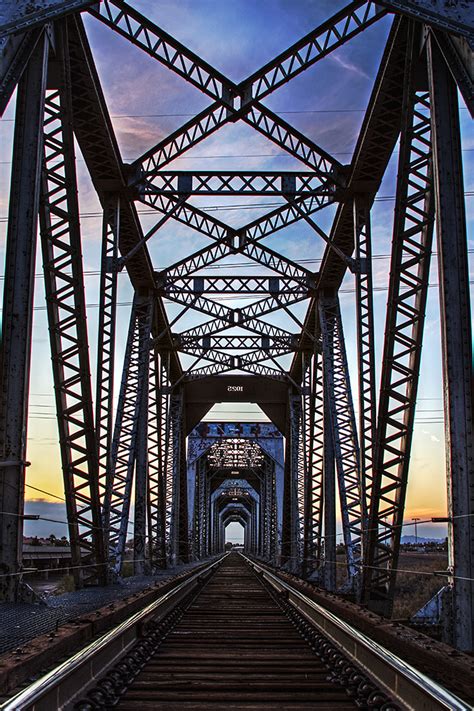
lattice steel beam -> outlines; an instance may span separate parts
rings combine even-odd
[[[210,171],[199,172],[160,171],[136,185],[139,199],[142,195],[157,194],[166,196],[189,195],[273,195],[306,196],[315,195],[333,197],[335,192],[333,186],[327,181],[322,181],[320,177],[313,172],[214,172]]]
[[[246,239],[237,235],[227,235],[227,236],[171,265],[161,272],[156,273],[156,280],[165,280],[169,278],[177,278],[190,275],[216,263],[228,256],[240,253],[255,262],[285,277],[305,281],[313,285],[316,275],[290,259],[265,246]]]
[[[172,490],[170,529],[169,540],[171,565],[175,565],[179,562],[187,562],[189,554],[189,540],[187,500],[187,477],[185,443],[185,429],[184,420],[185,416],[184,403],[184,393],[182,388],[177,392],[173,392],[170,399],[169,418],[169,429],[171,437],[172,458],[169,464],[169,472],[171,476]]]
[[[357,193],[364,192],[370,207],[374,199],[399,135],[401,122],[408,21],[404,18],[396,17],[389,35],[359,136],[347,177],[347,188]],[[353,209],[352,200],[345,200],[338,207],[330,234],[330,238],[339,251],[350,257],[354,248]],[[341,284],[347,269],[347,264],[331,246],[326,246],[318,276],[318,286],[322,289],[337,289]],[[309,306],[304,326],[304,333],[315,333],[317,311],[316,301],[312,301]],[[297,354],[292,362],[291,377],[297,382],[301,382],[301,355]],[[301,345],[305,348],[311,348],[310,338],[303,337]]]
[[[194,277],[170,277],[166,276],[157,278],[157,289],[165,295],[175,292],[198,294],[206,293],[211,294],[266,294],[270,293],[281,294],[301,293],[308,295],[310,287],[305,280],[303,282],[290,278],[233,275],[225,276],[210,276],[206,275]]]
[[[211,365],[194,369],[188,372],[185,377],[185,380],[188,381],[205,378],[212,375],[222,374],[230,371],[235,370],[235,366],[230,364],[227,366],[219,364],[213,364]],[[240,368],[245,371],[257,375],[280,381],[287,382],[287,378],[286,374],[279,370],[260,364],[249,364],[241,363]]]
[[[137,442],[143,450],[143,432],[138,432],[143,423],[143,410],[147,403],[144,394],[148,378],[149,340],[152,317],[152,298],[140,297],[136,295],[133,303],[125,353],[121,384],[115,422],[110,461],[110,470],[107,476],[107,487],[104,502],[104,522],[111,561],[116,573],[120,573],[128,532],[132,490],[138,450]]]
[[[4,600],[14,601],[20,597],[20,575],[23,531],[24,489],[27,448],[27,421],[33,314],[33,292],[43,141],[42,129],[49,44],[43,36],[35,49],[18,86],[13,151],[4,281],[0,362],[0,455],[3,465],[0,469],[0,556],[2,563],[2,575],[0,579],[0,597]]]
[[[117,293],[117,275],[116,265],[118,257],[118,248],[120,228],[120,199],[118,195],[110,196],[104,210],[103,221],[101,265],[99,292],[99,307],[97,360],[96,409],[95,419],[99,469],[99,493],[102,501],[107,486],[106,482],[107,472],[110,468],[110,461],[113,427],[113,403]]]
[[[416,76],[420,72],[416,51],[417,44],[412,26],[412,50],[407,56],[407,70],[405,84],[404,123],[401,136],[397,190],[387,313],[375,453],[375,461],[367,552],[363,594],[370,607],[390,616],[392,607],[400,540],[401,535],[417,394],[432,242],[434,210],[432,175],[430,99],[427,90],[417,91]]]
[[[354,2],[291,47],[285,52],[237,86],[208,64],[124,2],[116,0],[103,3],[93,14],[135,44],[140,47],[217,101],[135,162],[136,166],[142,165],[146,173],[154,172],[229,121],[243,118],[273,141],[296,157],[306,162],[313,158],[311,168],[334,174],[339,164],[325,152],[259,103],[258,99],[266,95],[356,35],[385,13],[373,2]],[[235,105],[235,98],[240,95],[240,108]]]
[[[66,24],[56,26],[56,48],[61,62],[57,86],[49,90],[46,96],[44,130],[44,158],[41,195],[40,224],[46,295],[61,454],[73,565],[76,584],[81,586],[84,579],[103,582],[106,576],[104,547],[100,508],[98,474],[98,452],[94,426],[81,243],[72,122],[71,85]]]
[[[339,303],[337,297],[319,296],[319,315],[322,338],[325,396],[328,404],[337,469],[342,520],[348,572],[350,586],[355,590],[359,587],[360,571],[363,556],[362,545],[362,533],[366,519],[366,508],[361,485],[359,451],[356,426]]]
[[[189,307],[204,314],[212,315],[214,319],[191,330],[197,335],[210,335],[224,329],[237,326],[265,335],[270,335],[274,327],[258,318],[271,313],[281,308],[282,304],[291,305],[299,302],[307,298],[307,294],[290,294],[282,295],[278,298],[270,297],[258,301],[240,309],[226,307],[218,302],[202,296],[196,297],[192,294],[182,293],[172,293],[167,296],[169,300]],[[183,333],[189,334],[189,330]]]
[[[428,38],[428,70],[433,122],[433,147],[436,200],[436,221],[440,291],[440,305],[447,467],[448,513],[452,520],[448,532],[448,547],[449,563],[453,566],[452,611],[453,632],[451,642],[459,649],[472,652],[474,648],[474,599],[472,593],[472,580],[474,576],[474,434],[473,430],[474,394],[472,335],[466,225],[466,210],[463,181],[461,142],[457,88],[434,41]]]
[[[264,336],[250,335],[230,335],[212,336],[207,339],[200,337],[178,334],[177,337],[177,348],[180,349],[194,348],[208,350],[239,350],[252,351],[274,349],[290,352],[298,347],[298,338],[297,333],[289,337],[273,337],[272,342]]]
[[[325,434],[323,422],[324,416],[323,373],[321,356],[316,352],[311,357],[309,366],[305,371],[305,380],[303,384],[303,422],[304,454],[307,467],[304,496],[303,558],[303,567],[302,572],[304,577],[311,577],[321,566],[321,558],[324,549],[321,540],[323,520],[323,487]]]
[[[110,192],[119,192],[121,196],[120,209],[120,235],[119,248],[121,255],[126,255],[142,240],[143,234],[135,206],[126,190],[127,182],[126,174],[101,86],[88,41],[80,16],[76,15],[68,18],[69,39],[69,51],[73,89],[72,96],[74,132],[91,177],[92,182],[104,208]],[[135,290],[144,289],[152,291],[154,287],[152,263],[146,245],[127,262],[126,269]],[[171,346],[166,313],[161,299],[156,299],[153,329],[155,335],[164,333],[163,344]],[[170,364],[171,379],[178,379],[182,373],[179,359],[172,353]]]
[[[148,534],[149,557],[152,571],[166,567],[166,545],[165,534],[166,524],[165,497],[162,462],[164,454],[160,437],[162,412],[160,406],[161,402],[160,387],[160,357],[155,349],[150,349],[149,390],[148,415],[148,476],[147,480]]]
[[[385,14],[384,10],[375,2],[363,2],[356,0],[340,11],[245,80],[239,85],[244,95],[244,102],[256,99],[260,100],[344,43],[349,39],[355,36]]]
[[[287,354],[293,350],[287,346],[274,344],[271,347],[261,348],[261,342],[259,347],[253,350],[233,356],[226,353],[216,347],[210,348],[207,343],[203,347],[202,343],[193,343],[195,344],[183,345],[178,346],[178,350],[190,355],[199,356],[217,362],[224,362],[220,359],[224,357],[235,364],[235,367],[239,367],[239,362],[254,363],[266,360]],[[235,344],[231,349],[236,350]]]
[[[230,327],[227,321],[223,319],[215,319],[186,330],[179,334],[179,338],[196,337],[200,338],[214,335]],[[250,319],[245,324],[245,328],[250,331],[254,331],[262,336],[270,338],[285,338],[292,337],[292,333],[273,325],[257,319]],[[241,326],[237,322],[234,326]]]
[[[281,564],[286,566],[291,570],[298,571],[300,560],[300,551],[298,496],[298,478],[300,451],[299,445],[301,422],[301,401],[300,396],[289,391],[288,400],[288,411],[285,452],[282,528],[281,541]]]
[[[370,210],[360,195],[353,200],[354,216],[354,236],[356,259],[355,273],[356,289],[356,313],[357,335],[359,391],[359,439],[361,466],[361,475],[362,487],[367,505],[370,506],[373,471],[373,462],[375,441],[376,415],[374,328],[371,235]]]
[[[225,103],[230,101],[236,86],[217,70],[128,4],[119,0],[103,0],[97,8],[90,8],[91,14],[99,19],[118,33],[178,74],[212,98],[221,100]]]

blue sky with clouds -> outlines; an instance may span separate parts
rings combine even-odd
[[[213,0],[164,0],[159,3],[135,0],[132,5],[237,83],[249,75],[347,3],[333,0],[235,0],[226,3]],[[122,153],[127,162],[137,157],[210,103],[207,97],[87,14],[85,23]],[[388,16],[265,99],[265,104],[345,164],[350,159],[392,19]],[[429,295],[422,373],[407,506],[407,514],[435,515],[444,512],[445,495],[438,295],[434,286]],[[55,426],[43,285],[38,278],[34,330],[31,410],[28,483],[60,495],[62,488]],[[293,170],[302,166],[244,123],[229,124],[170,165],[174,169],[200,170]],[[101,221],[98,202],[78,151],[78,170],[92,366],[95,362]],[[397,161],[394,153],[378,196],[373,212],[373,239],[378,362],[382,345]],[[208,244],[207,239],[170,219],[148,245],[156,268],[161,268]],[[301,222],[265,241],[267,245],[296,260],[312,260],[304,265],[316,271],[325,245]],[[244,225],[268,209],[263,198],[193,197],[192,201],[233,226]],[[4,250],[14,108],[13,100],[0,125],[1,146],[0,165],[0,250]],[[347,275],[340,293],[351,373],[356,387],[353,276]],[[468,112],[461,109],[466,192],[474,190],[474,134]],[[118,363],[123,359],[124,339],[132,294],[126,275],[120,275]],[[328,232],[335,209],[327,208],[316,216],[319,225]],[[472,272],[473,199],[467,198]],[[139,205],[144,230],[152,226],[155,218]],[[291,330],[297,330],[287,316],[267,319]],[[255,407],[242,406],[240,419],[255,419]],[[193,315],[182,321],[179,331],[205,318]],[[258,269],[247,265],[232,269],[232,273],[258,273]],[[215,410],[234,418],[238,416],[226,404]],[[430,282],[438,283],[435,257]],[[243,306],[245,299],[226,301],[231,306]],[[229,259],[222,265],[233,263],[244,264],[242,257]],[[302,317],[306,303],[294,310]],[[29,489],[28,498],[42,495]],[[176,314],[176,307],[170,307],[170,315]],[[37,273],[42,268],[38,257]]]

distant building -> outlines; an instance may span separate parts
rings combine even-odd
[[[47,579],[50,573],[54,573],[56,570],[62,575],[67,575],[72,564],[71,555],[71,550],[69,545],[51,545],[49,539],[37,539],[34,544],[27,542],[23,544],[23,568],[37,568],[37,574]]]

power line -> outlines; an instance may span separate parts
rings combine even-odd
[[[274,202],[254,203],[249,203],[222,205],[216,205],[200,206],[200,210],[205,211],[231,211],[238,210],[242,211],[247,210],[258,209],[262,207],[280,207],[288,204],[279,200]],[[103,213],[100,211],[78,213],[81,219],[86,219],[102,217]],[[374,202],[381,202],[394,201],[397,197],[393,195],[388,195],[384,196],[376,196]],[[156,210],[145,210],[137,211],[139,215],[156,214]],[[474,191],[464,191],[464,197],[474,197]],[[0,223],[8,223],[8,216],[0,216]]]

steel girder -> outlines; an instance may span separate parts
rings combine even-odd
[[[70,67],[73,86],[72,98],[74,131],[93,183],[104,210],[111,194],[120,194],[120,223],[119,246],[120,256],[128,255],[139,243],[143,243],[143,234],[135,207],[127,190],[126,170],[121,157],[87,38],[80,16],[68,18]],[[153,268],[146,243],[126,264],[126,269],[135,291],[144,289],[151,292],[154,288]],[[172,344],[167,317],[161,299],[155,299],[153,334],[160,337],[160,347],[170,348],[170,376],[173,382],[183,374],[178,358],[171,348]]]
[[[255,243],[272,234],[302,219],[303,214],[312,215],[328,205],[330,201],[327,196],[314,195],[309,197],[297,197],[247,224],[237,229],[225,223],[206,212],[188,203],[182,203],[173,214],[174,219],[209,237],[219,243],[223,249],[226,244],[230,254],[239,248],[244,248],[247,243]],[[160,195],[149,195],[141,198],[142,202],[160,213],[165,214],[172,210],[178,199]],[[207,248],[212,249],[212,245]]]
[[[285,451],[282,533],[281,544],[281,564],[287,566],[291,570],[298,571],[301,560],[301,545],[300,534],[298,485],[300,477],[300,467],[301,451],[300,447],[301,429],[301,419],[302,411],[300,395],[290,391],[288,398],[288,412]]]
[[[120,228],[120,195],[110,195],[104,208],[103,221],[101,267],[99,295],[98,342],[97,351],[96,409],[95,420],[99,467],[99,483],[100,495],[102,501],[106,487],[107,472],[110,468],[108,461],[111,451],[113,428],[113,400],[115,353],[116,318],[117,304],[117,275],[116,265],[118,257],[118,248]]]
[[[266,294],[270,293],[280,295],[292,294],[296,293],[309,295],[310,286],[305,279],[301,281],[291,278],[252,276],[234,275],[224,276],[206,276],[200,277],[165,277],[163,286],[157,281],[157,287],[165,296],[176,292],[198,294],[206,293],[221,294],[243,293],[252,294]]]
[[[434,207],[432,176],[430,99],[426,88],[417,88],[416,77],[420,73],[415,28],[411,27],[411,49],[408,54],[405,84],[404,117],[401,138],[387,315],[375,451],[375,460],[363,596],[370,607],[386,615],[391,614],[407,483],[421,355],[421,350],[433,233]]]
[[[325,395],[328,405],[337,470],[344,540],[346,551],[349,584],[354,590],[358,590],[363,556],[363,545],[362,536],[367,523],[366,517],[365,494],[360,474],[360,459],[355,418],[339,304],[337,296],[319,296],[319,313],[322,341]]]
[[[381,62],[356,146],[346,182],[348,191],[353,190],[359,194],[362,188],[368,205],[371,206],[381,182],[400,132],[402,108],[408,21],[404,18],[395,18]],[[341,259],[340,252],[351,257],[354,247],[353,200],[348,200],[341,203],[338,207],[330,234],[330,241],[338,248],[338,252],[328,245],[325,250],[318,276],[317,285],[319,289],[339,289],[347,269],[347,261]],[[317,324],[317,301],[315,297],[310,304],[305,320],[301,343],[302,348],[311,348],[311,341],[305,334],[314,334]],[[294,382],[302,382],[302,366],[301,353],[297,353],[293,361],[290,374]]]
[[[103,515],[106,538],[112,565],[116,573],[120,573],[128,534],[132,489],[135,476],[135,511],[134,536],[141,536],[140,548],[143,548],[142,541],[144,534],[144,509],[146,497],[146,486],[144,486],[144,473],[147,469],[146,444],[148,401],[148,388],[150,333],[153,314],[153,301],[151,297],[143,297],[136,295],[133,303],[124,360],[123,371],[111,450],[103,508]],[[141,558],[136,560],[135,570],[140,571],[145,553],[142,549]]]
[[[305,375],[303,385],[302,397],[303,409],[303,424],[304,458],[306,469],[304,482],[303,531],[303,540],[302,573],[303,577],[312,577],[320,567],[323,550],[321,542],[323,519],[323,492],[324,456],[325,443],[324,438],[324,403],[322,357],[317,351],[306,355],[307,364],[304,370]]]
[[[297,349],[297,334],[284,337],[273,337],[271,344],[269,339],[264,336],[250,335],[217,335],[206,337],[188,335],[184,337],[182,333],[178,338],[178,348],[186,352],[194,352],[193,349],[214,350],[244,350],[250,352],[264,350],[268,350],[287,353]]]
[[[336,571],[337,566],[336,555],[336,494],[335,471],[335,452],[331,420],[329,400],[324,395],[323,410],[323,421],[322,425],[324,441],[323,454],[324,459],[323,466],[323,521],[324,529],[323,552],[321,564],[320,578],[325,588],[330,591],[335,591],[337,578]],[[326,393],[325,374],[323,368],[323,393]]]
[[[255,240],[248,240],[236,235],[227,234],[224,238],[219,239],[213,244],[171,265],[165,270],[156,274],[157,285],[169,279],[178,279],[189,276],[199,270],[212,265],[229,255],[240,254],[259,264],[280,274],[283,278],[295,280],[313,285],[316,275],[288,258],[261,244],[257,244]],[[239,239],[235,245],[235,238]]]
[[[384,5],[388,9],[405,14],[413,19],[419,20],[430,26],[458,34],[464,35],[473,41],[474,33],[473,27],[474,19],[474,12],[468,3],[456,2],[446,3],[441,0],[380,0],[380,4]]]
[[[275,466],[270,460],[268,456],[265,456],[263,464],[261,468],[262,473],[261,482],[261,502],[260,509],[261,523],[260,546],[260,555],[269,562],[276,563],[277,549],[277,525],[276,492]]]
[[[172,393],[169,411],[172,452],[173,456],[171,469],[173,493],[172,492],[170,535],[170,564],[175,565],[179,562],[188,562],[189,556],[189,542],[187,496],[187,479],[185,437],[185,427],[184,392],[182,387],[177,391]]]
[[[210,513],[210,490],[207,469],[207,463],[205,457],[200,457],[196,463],[196,475],[195,486],[196,490],[195,497],[194,520],[194,553],[197,558],[204,558],[208,556],[210,552],[210,529],[209,525]]]
[[[330,197],[334,195],[334,186],[327,181],[322,182],[317,174],[310,172],[193,172],[188,171],[184,172],[159,171],[149,180],[137,186],[140,196],[154,194],[175,196],[183,195],[287,195],[291,197],[315,195],[326,195]]]
[[[49,45],[44,35],[36,46],[18,87],[14,141],[4,284],[0,365],[1,388],[0,395],[0,511],[0,557],[1,561],[0,598],[6,600],[15,600],[19,594],[23,524],[25,471],[27,448],[27,419],[31,354],[33,306],[33,289],[43,143],[42,130]]]
[[[142,15],[120,0],[109,0],[92,13],[118,32],[214,99],[214,103],[141,157],[135,164],[147,173],[153,173],[228,122],[241,118],[296,157],[307,162],[313,170],[323,171],[327,174],[339,165],[335,160],[261,104],[259,100],[319,60],[370,25],[385,13],[375,3],[355,1],[237,86]],[[240,107],[236,105],[236,97],[240,98]]]
[[[164,456],[163,443],[161,438],[162,398],[160,383],[160,356],[155,348],[150,348],[149,389],[148,414],[148,459],[147,498],[148,534],[149,558],[152,571],[166,567],[166,523],[164,466],[163,461]]]
[[[373,475],[373,461],[375,441],[376,416],[374,328],[371,236],[370,211],[362,196],[357,196],[354,200],[354,236],[356,259],[355,271],[356,279],[356,308],[357,330],[359,397],[359,439],[361,474],[362,487],[365,492],[366,506],[369,507],[371,498],[371,487]]]
[[[44,141],[44,156],[41,191],[40,225],[46,296],[62,464],[75,580],[77,585],[82,585],[84,577],[103,582],[106,575],[103,536],[100,507],[98,473],[98,452],[94,424],[82,258],[72,125],[71,86],[68,49],[67,27],[65,23],[56,26],[55,41],[57,58],[60,65],[56,86],[48,90],[45,102]],[[55,86],[51,78],[49,86]]]
[[[474,436],[473,427],[474,393],[471,314],[470,307],[466,223],[457,89],[447,66],[435,42],[430,36],[428,40],[428,71],[433,124],[433,147],[440,300],[447,469],[448,509],[450,524],[448,531],[449,561],[452,571],[452,637],[449,641],[459,649],[472,651],[474,647],[474,598],[472,594],[472,579],[474,575]]]
[[[48,42],[43,29],[38,28],[19,34],[0,37],[0,116],[2,116],[15,89],[19,83],[25,69],[28,65],[39,40],[41,40],[41,45],[44,46],[44,41]]]
[[[156,503],[156,513],[164,524],[164,545],[161,540],[161,549],[166,548],[166,564],[176,565],[178,561],[187,562],[189,556],[188,511],[187,512],[185,441],[186,436],[184,402],[184,394],[182,386],[173,389],[169,376],[170,353],[160,356],[159,411],[159,469],[158,474],[162,491],[162,499]]]
[[[60,18],[67,14],[73,13],[84,9],[93,4],[94,0],[15,0],[15,2],[4,3],[0,12],[0,33],[2,36],[10,33],[15,34],[19,32],[30,30],[32,28]]]

